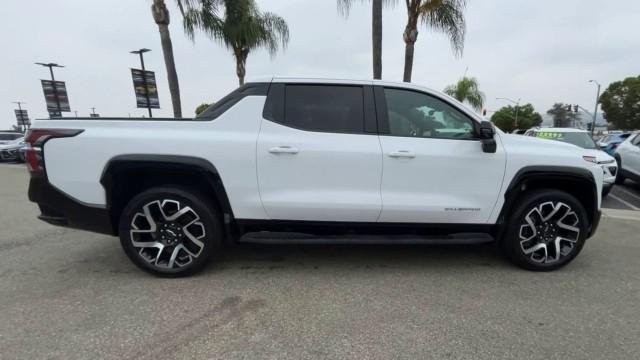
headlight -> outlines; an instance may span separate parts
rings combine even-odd
[[[583,156],[582,158],[586,161],[592,163],[597,164],[596,157],[594,156]]]

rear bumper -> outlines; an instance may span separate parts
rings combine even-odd
[[[32,177],[29,184],[28,194],[30,201],[37,203],[42,214],[37,217],[41,220],[53,225],[62,226],[105,234],[114,235],[115,233],[109,212],[107,208],[98,207],[82,203],[62,192],[51,185],[45,177]]]

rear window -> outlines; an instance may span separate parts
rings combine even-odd
[[[267,83],[248,83],[238,88],[223,98],[209,106],[209,107],[195,118],[199,120],[214,120],[247,96],[266,96],[269,86]]]
[[[279,119],[283,125],[310,131],[345,133],[364,133],[364,105],[363,88],[359,86],[304,85],[286,85],[285,93],[284,119]]]

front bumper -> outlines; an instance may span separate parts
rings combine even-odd
[[[616,162],[608,164],[603,164],[601,165],[603,172],[603,181],[605,184],[609,183],[613,184],[615,181],[618,169]]]
[[[5,161],[9,161],[18,160],[19,156],[19,148],[17,147],[15,148],[10,148],[0,149],[0,160]]]
[[[601,218],[601,212],[599,209],[594,215],[589,231],[587,235],[587,239],[592,237],[595,233],[596,232],[600,222]]]
[[[30,201],[37,203],[42,214],[37,217],[41,220],[53,225],[62,226],[106,234],[115,235],[115,230],[112,224],[109,209],[94,206],[82,203],[59,190],[50,184],[45,177],[32,177],[29,184],[28,194]]]

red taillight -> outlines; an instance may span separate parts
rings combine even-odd
[[[42,172],[44,169],[42,165],[41,156],[39,153],[40,151],[34,148],[30,147],[26,151],[26,163],[29,171],[32,173]]]
[[[27,131],[26,136],[25,134],[26,141],[29,145],[26,151],[26,162],[29,170],[32,175],[39,174],[44,172],[43,151],[43,146],[46,141],[53,138],[72,137],[84,131],[80,129],[32,129]]]

